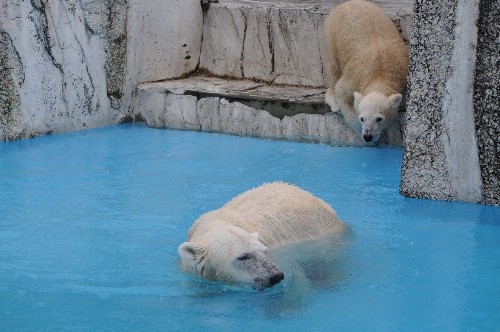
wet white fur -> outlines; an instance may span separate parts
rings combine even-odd
[[[205,278],[214,278],[231,281],[245,282],[245,276],[241,276],[232,263],[239,254],[247,252],[253,252],[257,254],[266,254],[268,248],[273,248],[294,242],[308,240],[341,232],[345,228],[334,211],[327,203],[307,192],[295,186],[280,182],[273,182],[242,193],[219,209],[204,214],[198,218],[189,231],[188,240],[179,247],[182,264],[184,268]]]

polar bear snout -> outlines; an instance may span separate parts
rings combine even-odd
[[[284,275],[283,272],[280,271],[276,273],[270,278],[270,286],[274,286],[274,285],[279,283],[280,282],[284,279]]]
[[[281,282],[284,278],[284,274],[280,271],[275,271],[270,277],[266,278],[257,278],[254,280],[254,284],[253,288],[259,291],[261,291],[265,289],[273,286]]]
[[[236,276],[240,276],[243,278],[239,281],[245,284],[245,274],[248,278],[247,281],[253,289],[260,291],[273,286],[284,280],[284,275],[269,257],[261,252],[255,252],[257,253],[245,254],[238,257],[234,264]],[[243,261],[242,258],[246,258]]]
[[[366,142],[372,142],[373,140],[373,135],[371,134],[364,134],[363,136],[363,140]]]
[[[362,129],[362,138],[364,142],[369,143],[375,143],[379,140],[381,132],[384,128],[383,123],[383,121],[379,121],[375,120],[370,117],[366,117],[365,122],[361,121]]]

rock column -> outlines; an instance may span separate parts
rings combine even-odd
[[[414,14],[410,45],[410,66],[403,164],[400,192],[405,196],[495,204],[500,204],[499,167],[499,149],[500,125],[498,111],[499,51],[499,13],[500,0],[447,0],[435,2],[416,0],[414,4]]]

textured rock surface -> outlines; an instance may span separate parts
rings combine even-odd
[[[317,87],[325,87],[328,80],[326,67],[323,28],[324,18],[332,8],[343,1],[307,1],[303,2],[293,1],[284,2],[258,1],[221,1],[217,4],[211,4],[205,18],[200,63],[200,67],[216,75],[243,78],[255,79],[278,84],[301,85]],[[384,9],[400,29],[404,38],[408,40],[411,21],[411,1],[378,1],[379,5]]]
[[[401,188],[401,193],[408,196],[461,201],[495,203],[490,199],[484,199],[484,188],[491,188],[486,192],[496,192],[498,205],[498,185],[495,189],[489,183],[496,181],[494,176],[487,175],[494,169],[496,157],[492,157],[496,148],[490,136],[492,132],[485,134],[484,129],[495,128],[494,119],[496,112],[491,100],[498,99],[498,95],[489,97],[480,94],[493,91],[485,86],[498,86],[498,75],[484,69],[477,72],[474,77],[476,63],[479,70],[485,62],[494,69],[494,61],[498,61],[498,52],[491,53],[493,48],[498,49],[498,24],[494,24],[486,5],[479,7],[479,1],[451,0],[432,2],[417,0],[415,4],[410,49],[410,63],[409,84]],[[491,20],[487,25],[489,33],[478,31],[474,22],[485,15]],[[478,139],[481,151],[486,151],[487,157],[481,157],[484,152],[478,152]],[[484,40],[479,43],[479,52],[475,54],[478,41]],[[476,81],[476,92],[472,89]]]
[[[479,158],[483,188],[483,202],[490,204],[500,204],[500,80],[500,25],[499,21],[500,13],[500,1],[480,1],[480,17],[478,23],[479,34],[476,73],[474,102]]]
[[[116,15],[115,20],[116,31],[107,24],[111,10],[125,10],[126,4],[121,1],[74,1],[34,1],[3,1],[0,10],[0,29],[2,49],[2,83],[0,126],[0,140],[9,140],[35,136],[46,133],[68,131],[104,125],[112,123],[115,115],[111,110],[111,96],[118,102],[120,98],[120,80],[122,80],[123,63],[114,58],[124,50],[124,44],[116,41],[125,35],[124,16]],[[107,87],[107,73],[111,81],[115,77],[117,83]]]
[[[16,50],[13,45],[9,34],[4,30],[0,28],[0,68],[3,70],[0,70],[0,139],[8,138],[13,139],[17,138],[22,135],[23,129],[22,121],[22,116],[20,108],[20,90],[25,78],[21,60]]]
[[[340,114],[327,114],[323,102],[325,89],[272,85],[246,80],[228,80],[210,77],[191,77],[183,79],[141,84],[139,88],[138,103],[136,109],[138,116],[144,118],[149,125],[154,127],[209,131],[249,136],[327,143],[334,145],[349,145],[360,146],[365,144],[345,123]],[[402,145],[401,133],[403,126],[400,119],[383,136],[379,145]],[[277,104],[286,103],[286,107],[277,110]]]
[[[101,36],[105,57],[104,67],[106,75],[106,81],[107,95],[110,99],[111,103],[112,113],[116,115],[119,111],[122,94],[123,81],[125,76],[126,29],[127,0],[89,0],[81,3],[83,9],[85,13],[85,23],[88,31],[95,35]]]

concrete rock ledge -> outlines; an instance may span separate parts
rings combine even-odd
[[[312,142],[318,142],[341,146],[362,146],[367,145],[345,123],[340,114],[326,113],[328,109],[323,101],[325,89],[272,85],[246,80],[227,80],[219,78],[196,76],[184,79],[142,84],[138,86],[138,100],[136,108],[136,117],[143,117],[150,127],[214,132],[257,137]],[[401,115],[399,122],[384,133],[379,145],[401,146],[402,142],[401,133],[403,128]]]

